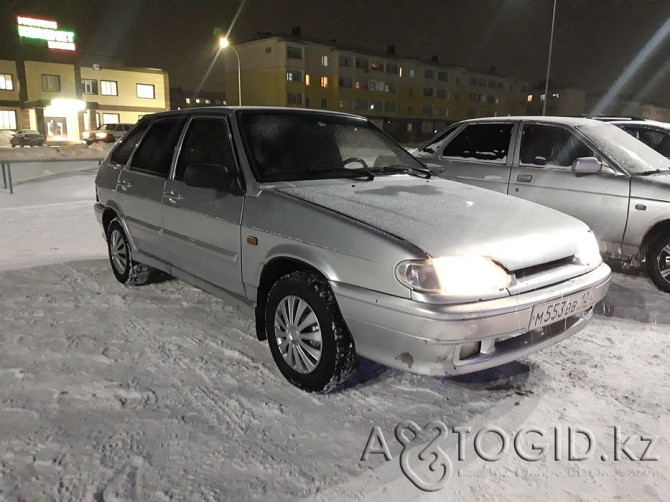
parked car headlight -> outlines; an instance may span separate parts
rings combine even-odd
[[[507,271],[490,259],[485,257],[453,256],[418,261],[414,260],[405,261],[398,264],[395,271],[397,279],[404,285],[415,291],[425,293],[461,297],[474,297],[480,295],[488,295],[502,291],[510,284],[511,277]]]
[[[96,138],[105,138],[107,137],[107,133],[103,132],[96,132],[95,135]]]
[[[82,134],[82,138],[84,139],[88,139],[90,135],[90,133],[88,132],[83,132]]]
[[[574,258],[581,264],[589,266],[596,266],[602,264],[602,259],[597,241],[593,233],[590,230],[588,233],[584,234],[579,243],[578,250]]]

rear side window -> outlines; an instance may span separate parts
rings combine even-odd
[[[175,146],[177,142],[183,126],[185,119],[181,117],[176,118],[169,118],[153,121],[149,129],[138,147],[136,152],[133,156],[130,169],[132,170],[167,178],[169,174]]]
[[[225,166],[232,173],[237,171],[233,150],[229,138],[229,130],[225,121],[221,119],[194,119],[189,127],[183,142],[175,173],[175,180],[182,180],[187,167],[192,164],[213,164]]]
[[[457,158],[502,163],[506,163],[513,124],[473,124],[469,125],[447,144],[442,153],[443,157]]]
[[[129,135],[124,138],[113,152],[111,156],[112,163],[113,162],[120,165],[124,165],[129,161],[130,156],[142,137],[147,128],[150,123],[146,122],[138,125]]]

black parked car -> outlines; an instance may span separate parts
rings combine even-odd
[[[38,131],[34,130],[25,129],[21,129],[16,132],[12,137],[10,141],[12,147],[21,146],[19,147],[30,146],[42,146],[45,144],[45,140],[43,136]]]

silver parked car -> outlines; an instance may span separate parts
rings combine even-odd
[[[645,260],[649,276],[660,289],[670,292],[670,160],[611,124],[588,119],[559,117],[500,117],[468,120],[454,124],[440,133],[425,147],[413,154],[432,171],[447,179],[478,186],[551,207],[580,219],[589,225],[599,241],[602,254],[610,259],[636,263]]]
[[[97,174],[95,212],[107,239],[112,270],[119,282],[130,285],[144,282],[154,267],[224,298],[255,319],[258,339],[267,339],[276,365],[289,381],[307,391],[327,391],[344,382],[353,373],[358,356],[420,374],[437,375],[466,373],[505,363],[567,338],[584,327],[592,315],[594,304],[605,296],[611,271],[601,260],[595,238],[584,223],[548,208],[429,176],[430,172],[365,118],[335,113],[273,108],[201,108],[146,116],[110,153]]]

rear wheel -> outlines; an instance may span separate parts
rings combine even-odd
[[[265,314],[266,328],[268,341],[274,359],[284,377],[297,387],[310,392],[328,392],[343,384],[356,370],[356,357],[352,340],[327,281],[317,274],[309,271],[296,271],[280,278],[269,291]]]
[[[139,285],[143,284],[148,280],[151,269],[146,265],[136,262],[132,258],[132,253],[130,243],[118,218],[115,218],[109,225],[107,232],[108,252],[112,270],[117,280],[123,284],[130,285]]]
[[[666,232],[657,236],[648,247],[646,259],[646,265],[649,276],[659,289],[670,293],[670,233]]]

